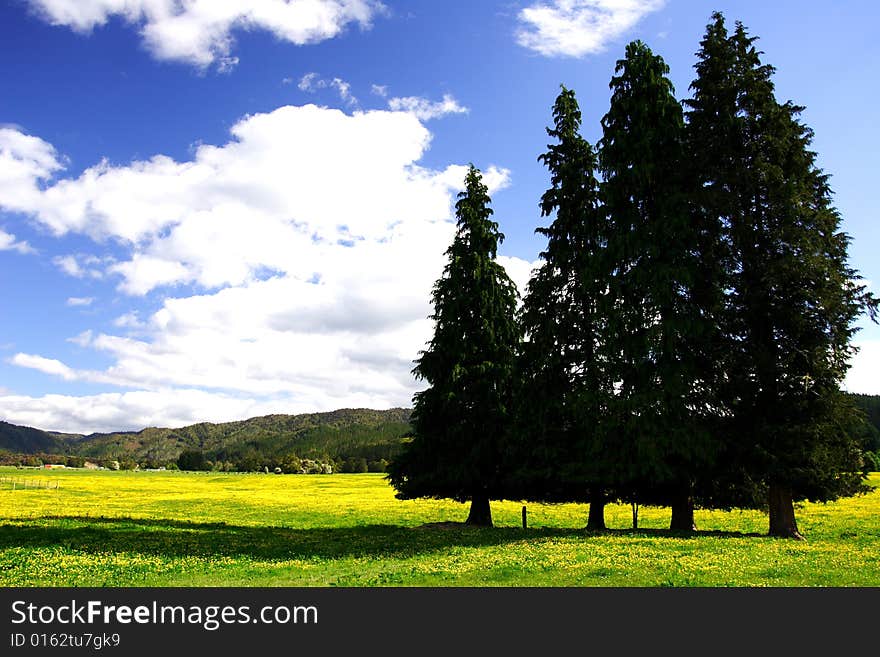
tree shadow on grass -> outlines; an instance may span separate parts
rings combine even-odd
[[[697,530],[693,531],[675,530],[655,528],[647,528],[631,529],[627,528],[625,529],[607,529],[597,533],[602,534],[637,537],[669,538],[684,539],[694,539],[711,537],[718,538],[769,538],[767,534],[719,530]]]
[[[91,553],[133,553],[171,557],[248,557],[256,560],[335,559],[362,557],[404,558],[446,551],[452,548],[498,546],[525,540],[579,538],[584,540],[611,535],[638,537],[698,538],[702,537],[741,538],[750,535],[733,532],[674,532],[651,529],[588,532],[584,529],[548,528],[525,529],[513,527],[475,528],[455,523],[442,523],[411,527],[376,525],[351,527],[302,529],[279,527],[239,526],[220,523],[200,523],[175,520],[125,518],[121,517],[103,518],[75,516],[55,516],[36,519],[15,520],[12,524],[0,525],[0,549],[19,547],[42,548],[60,548]]]

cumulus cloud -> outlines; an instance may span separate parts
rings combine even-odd
[[[244,117],[232,129],[229,143],[199,146],[187,162],[160,155],[117,168],[102,162],[76,176],[45,185],[22,209],[57,235],[80,232],[127,255],[113,261],[109,257],[73,254],[56,262],[73,276],[89,276],[92,269],[119,278],[119,290],[130,295],[158,294],[158,311],[123,315],[112,324],[127,333],[84,331],[70,341],[99,354],[111,364],[100,371],[78,370],[45,355],[17,354],[11,362],[71,381],[93,382],[144,392],[142,399],[157,401],[175,390],[200,390],[219,399],[247,399],[270,412],[409,405],[417,385],[411,374],[413,361],[430,337],[430,290],[445,265],[444,252],[454,233],[453,204],[468,169],[459,163],[435,170],[419,164],[431,141],[431,134],[413,113],[401,111],[344,112],[308,105]],[[59,417],[68,417],[74,403],[54,397],[16,401],[20,420],[33,408],[57,403]],[[509,171],[489,165],[483,177],[493,194],[510,183]],[[531,266],[515,257],[502,260],[518,283]],[[209,406],[194,402],[188,420],[212,419]],[[78,417],[83,426],[93,420],[86,414]],[[0,414],[12,407],[0,403]]]
[[[26,134],[15,126],[0,127],[0,209],[11,211],[23,211],[31,208],[40,196],[42,184],[63,168],[63,164],[52,145],[39,138]]]
[[[452,114],[464,114],[469,112],[468,108],[460,105],[456,99],[449,94],[444,94],[442,101],[431,101],[422,97],[395,97],[388,99],[388,107],[393,111],[397,111],[411,113],[421,121],[426,121]]]
[[[852,343],[859,348],[858,354],[851,360],[851,367],[844,382],[844,387],[848,392],[864,394],[880,395],[880,377],[876,376],[880,368],[880,340],[859,340]]]
[[[516,257],[502,256],[498,256],[497,260],[505,269],[508,275],[516,285],[520,296],[520,300],[524,299],[532,272],[540,266],[542,261],[538,260],[531,262]]]
[[[209,287],[243,283],[258,270],[295,271],[310,279],[319,262],[327,262],[321,250],[338,250],[339,241],[350,237],[384,239],[389,228],[404,221],[432,222],[449,218],[449,192],[459,189],[466,168],[454,165],[442,171],[427,171],[416,163],[430,143],[430,132],[405,113],[373,112],[349,116],[337,111],[308,106],[281,108],[272,113],[247,117],[232,129],[235,139],[222,147],[201,145],[193,161],[179,163],[162,156],[116,169],[103,162],[86,170],[79,178],[62,180],[31,199],[30,207],[19,204],[57,235],[80,231],[99,241],[111,236],[133,247],[132,259],[109,268],[125,277],[123,288],[132,293],[144,293],[159,285],[194,281]],[[98,276],[105,259],[83,253],[57,257],[54,263],[71,276]],[[485,173],[487,183],[495,190],[507,184],[508,172],[491,166]],[[296,264],[289,255],[299,253]],[[341,190],[338,180],[347,181]]]
[[[516,34],[517,43],[522,46],[548,57],[562,56],[579,57],[604,51],[608,44],[630,30],[646,15],[662,8],[666,0],[551,0],[533,4],[521,10],[518,16],[521,26]]]
[[[9,250],[13,250],[23,254],[35,253],[34,249],[29,245],[27,241],[18,241],[15,235],[8,233],[0,229],[0,251]]]
[[[272,112],[245,117],[231,129],[233,139],[223,146],[200,145],[191,161],[179,162],[162,155],[116,168],[104,161],[85,170],[78,178],[61,179],[18,206],[55,234],[83,233],[100,242],[111,238],[132,251],[129,260],[107,264],[107,258],[78,254],[57,257],[55,263],[71,276],[97,276],[102,270],[122,276],[121,290],[131,294],[145,294],[160,286],[193,283],[209,288],[246,284],[274,272],[305,280],[337,260],[351,261],[353,243],[365,249],[373,242],[396,246],[402,240],[416,239],[422,231],[405,229],[450,219],[451,194],[461,187],[466,168],[457,164],[438,171],[417,165],[432,137],[416,116],[406,112],[374,111],[349,115],[337,110],[307,105],[282,107]],[[492,166],[485,171],[486,182],[495,191],[507,184],[508,172]]]
[[[27,0],[40,16],[53,25],[65,26],[82,33],[88,33],[117,17],[138,28],[144,43],[153,56],[161,60],[181,61],[204,69],[214,64],[222,73],[237,65],[238,59],[231,54],[234,44],[233,32],[237,30],[265,30],[277,38],[298,45],[312,44],[336,37],[351,23],[367,29],[376,15],[386,10],[378,0],[241,0],[235,2],[221,2],[209,0]]]

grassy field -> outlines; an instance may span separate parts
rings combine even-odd
[[[466,517],[467,507],[450,501],[398,501],[381,475],[293,476],[154,472],[25,471],[0,468],[0,478],[39,479],[50,488],[25,488],[0,482],[0,586],[700,586],[880,586],[880,491],[830,504],[804,504],[798,508],[798,521],[807,543],[766,538],[767,517],[758,512],[697,512],[699,531],[691,535],[668,533],[669,509],[642,508],[639,531],[630,531],[631,513],[629,506],[609,506],[607,516],[610,531],[596,535],[585,532],[587,506],[528,504],[530,529],[521,529],[520,503],[492,503],[495,529],[475,529],[456,525]],[[877,472],[870,483],[880,485]]]

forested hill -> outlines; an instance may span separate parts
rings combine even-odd
[[[29,427],[15,425],[0,420],[0,450],[4,451],[29,454],[40,452],[55,452],[59,450],[68,451],[71,440],[66,440],[52,433]],[[70,436],[69,439],[79,438],[79,436]]]
[[[866,432],[862,437],[863,448],[876,453],[880,455],[880,395],[866,395],[854,394],[853,398],[857,406],[865,412],[869,425]]]
[[[201,423],[180,428],[147,428],[137,432],[122,432],[86,435],[59,434],[0,422],[0,451],[29,454],[48,453],[99,459],[133,460],[139,463],[164,464],[175,461],[183,451],[199,451],[211,460],[231,463],[276,461],[286,456],[294,455],[299,458],[360,459],[388,459],[396,453],[404,436],[409,430],[410,410],[398,408],[389,410],[345,409],[323,413],[292,415],[272,415],[225,423]]]
[[[870,423],[880,430],[880,395],[867,395],[855,394],[853,397],[856,403],[866,414]]]

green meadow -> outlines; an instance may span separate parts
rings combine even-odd
[[[0,468],[0,586],[431,586],[709,586],[880,586],[880,490],[832,503],[798,505],[798,522],[807,542],[767,538],[767,516],[754,511],[697,511],[698,532],[686,534],[668,532],[669,509],[640,508],[640,529],[632,531],[630,506],[608,506],[609,532],[586,533],[587,506],[527,504],[529,529],[521,528],[521,503],[492,502],[495,529],[463,527],[467,506],[449,501],[398,501],[381,474],[315,475],[205,474],[175,472],[35,471]],[[871,484],[880,486],[880,475],[873,473]]]

